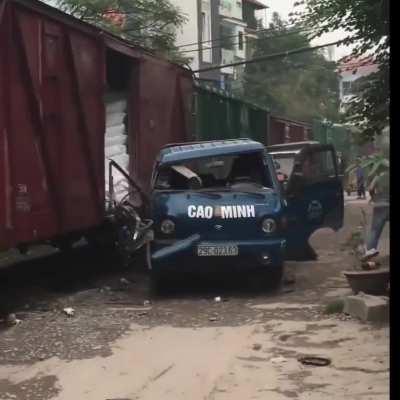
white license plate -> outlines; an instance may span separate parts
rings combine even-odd
[[[198,246],[197,251],[198,256],[238,256],[238,246],[234,245],[200,245],[202,246]]]

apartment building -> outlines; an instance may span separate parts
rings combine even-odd
[[[378,71],[379,66],[373,61],[372,57],[357,58],[347,57],[340,61],[339,68],[339,77],[340,99],[340,111],[345,112],[348,104],[354,96],[354,88],[357,80],[370,74]]]
[[[258,0],[170,0],[174,5],[178,6],[188,19],[187,23],[177,31],[177,44],[180,50],[187,56],[192,58],[191,67],[194,71],[200,70],[212,66],[218,66],[245,60],[251,57],[252,53],[251,39],[257,38],[257,29],[262,29],[261,13],[268,7]],[[197,77],[203,80],[207,80],[214,85],[225,89],[232,88],[245,67],[228,67],[211,71],[196,73]]]

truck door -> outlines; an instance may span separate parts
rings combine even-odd
[[[305,147],[296,155],[292,172],[287,183],[286,192],[288,227],[287,239],[288,247],[288,254],[301,254],[310,249],[308,242],[309,237],[319,228],[328,227],[337,231],[343,226],[344,204],[343,188],[338,172],[335,150],[332,145],[310,145]]]

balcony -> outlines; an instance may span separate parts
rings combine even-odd
[[[243,27],[237,25],[233,25],[224,21],[221,24],[221,28],[220,35],[222,39],[221,44],[222,49],[232,52],[234,57],[240,59],[244,59],[246,54],[246,41]]]
[[[219,12],[221,16],[230,19],[241,21],[243,17],[242,2],[241,0],[220,0],[220,3]]]
[[[261,29],[263,28],[262,23],[262,19],[258,18],[257,19],[256,12],[258,11],[267,8],[267,6],[263,5],[263,4],[256,0],[243,0],[243,19],[246,23],[248,28],[255,31],[256,30]]]
[[[235,62],[235,51],[233,50],[222,48],[221,51],[221,65],[228,64]],[[235,73],[233,67],[226,67],[228,68],[223,68],[222,67],[221,72],[225,74],[231,74]]]

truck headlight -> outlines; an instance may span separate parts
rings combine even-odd
[[[276,231],[277,225],[274,219],[270,218],[265,218],[262,222],[262,229],[264,233],[270,234],[274,233]]]
[[[175,224],[172,220],[168,219],[165,219],[161,224],[161,232],[167,235],[174,233],[175,229]]]

